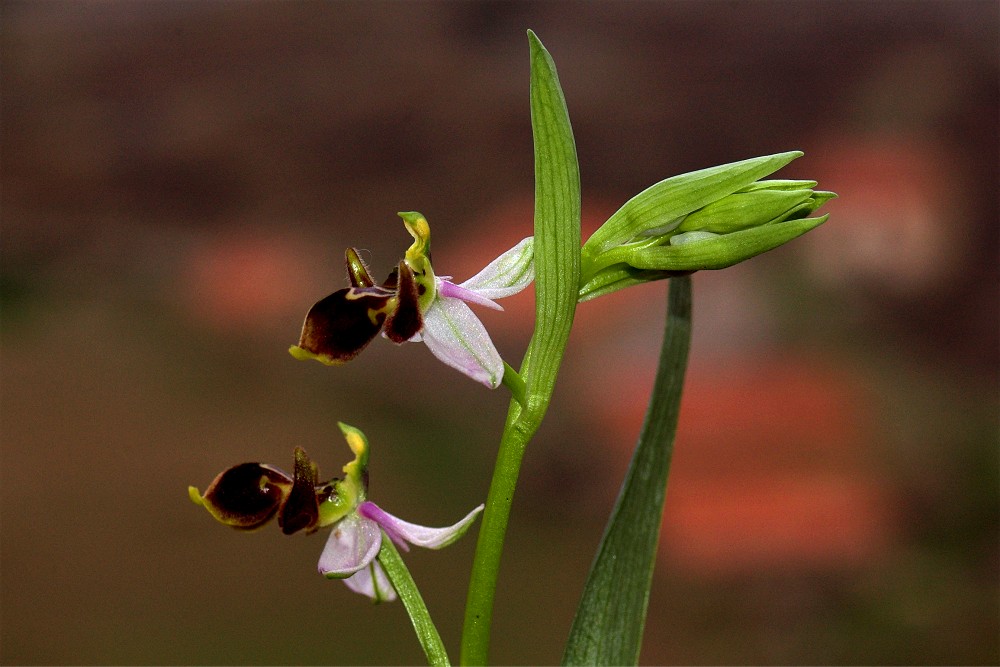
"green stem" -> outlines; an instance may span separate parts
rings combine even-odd
[[[495,595],[504,540],[519,472],[526,447],[541,420],[541,414],[530,423],[518,418],[521,414],[520,406],[512,404],[501,442],[479,534],[467,600],[461,659],[463,665],[486,665]]]
[[[383,532],[382,544],[378,559],[402,601],[409,615],[418,639],[430,665],[436,667],[446,667],[451,665],[443,643],[416,585],[392,540]]]
[[[535,157],[534,261],[535,265],[535,328],[518,376],[510,369],[503,378],[516,397],[511,402],[479,534],[467,601],[461,653],[462,664],[486,664],[494,600],[504,539],[519,471],[526,447],[547,411],[574,317],[580,285],[580,184],[578,160],[565,101],[552,58],[533,32],[528,32],[531,60],[530,98]],[[517,376],[524,382],[523,399],[518,399]]]

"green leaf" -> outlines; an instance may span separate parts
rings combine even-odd
[[[749,185],[761,178],[778,170],[803,154],[799,151],[791,151],[717,166],[668,178],[651,186],[628,201],[589,238],[583,248],[584,262],[614,247],[630,241],[639,235],[675,222],[678,218]],[[585,279],[590,279],[585,269]]]
[[[530,103],[535,155],[535,206],[534,221],[536,323],[521,371],[526,386],[529,410],[547,406],[570,332],[577,302],[580,268],[580,229],[581,207],[580,179],[576,148],[567,108],[553,60],[536,35],[529,30],[531,61]]]
[[[644,425],[623,484],[591,569],[571,630],[563,658],[563,665],[633,665],[638,662],[657,548],[667,481],[678,418],[691,334],[691,277],[670,278],[667,321],[658,370]]]
[[[487,660],[493,607],[503,545],[519,471],[527,445],[537,429],[548,407],[575,313],[580,276],[580,178],[574,139],[565,102],[552,59],[533,32],[529,31],[531,70],[530,95],[535,158],[535,219],[534,236],[536,324],[519,374],[524,383],[524,398],[520,401],[520,387],[512,373],[505,372],[506,381],[515,394],[502,437],[477,544],[466,607],[462,641],[461,664],[485,664]]]

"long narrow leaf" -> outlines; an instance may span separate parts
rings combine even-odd
[[[635,665],[639,657],[660,528],[667,481],[678,417],[691,333],[691,278],[684,276],[670,279],[667,322],[658,370],[644,425],[629,468],[591,569],[571,630],[563,659],[563,665]]]
[[[535,155],[535,212],[534,216],[536,323],[521,372],[526,384],[530,408],[548,403],[568,338],[577,303],[580,271],[580,235],[581,199],[578,160],[567,108],[553,60],[536,35],[529,30],[531,57],[530,101]]]

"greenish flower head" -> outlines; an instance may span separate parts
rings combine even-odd
[[[652,186],[627,202],[583,245],[580,300],[587,300],[633,285],[701,270],[725,268],[777,247],[823,223],[828,216],[807,217],[836,194],[812,189],[818,184],[808,180],[757,180],[778,170],[803,154],[793,151],[723,165],[670,178]]]

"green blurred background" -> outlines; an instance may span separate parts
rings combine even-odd
[[[283,537],[275,527],[244,535],[223,528],[186,499],[187,484],[205,485],[224,467],[251,459],[290,468],[293,446],[304,446],[330,475],[351,456],[334,425],[341,419],[364,429],[372,443],[372,496],[385,508],[419,524],[448,525],[484,499],[507,400],[438,364],[423,346],[377,342],[341,369],[295,361],[286,353],[310,304],[343,284],[342,249],[356,245],[379,276],[394,266],[409,240],[394,212],[419,209],[431,220],[437,270],[464,279],[531,230],[533,181],[525,29],[535,29],[557,62],[575,130],[583,178],[585,234],[636,192],[670,174],[797,148],[807,154],[780,173],[839,192],[824,228],[734,270],[695,275],[695,339],[643,651],[643,663],[998,663],[998,12],[996,2],[333,3],[9,2],[2,9],[2,545],[2,661],[6,664],[418,664],[422,657],[401,604],[376,606],[314,572],[326,535]],[[666,286],[661,282],[582,304],[549,416],[526,457],[503,567],[491,656],[507,665],[557,663],[590,561],[638,432],[660,341]],[[474,535],[442,552],[414,551],[406,558],[449,646],[456,655]],[[507,360],[519,361],[531,331],[531,291],[483,317]]]

